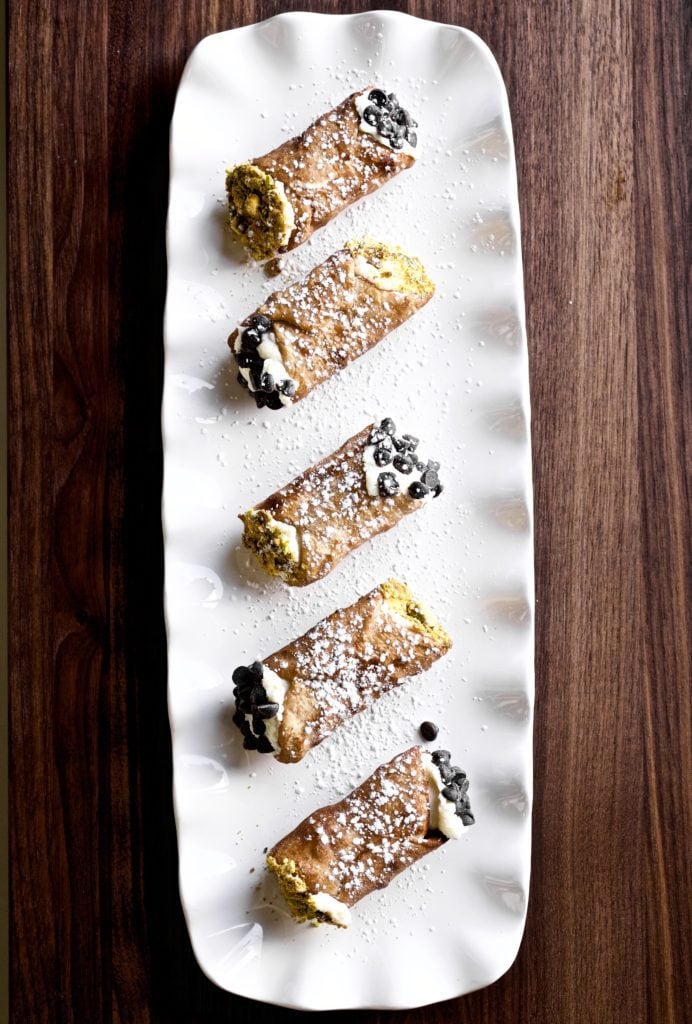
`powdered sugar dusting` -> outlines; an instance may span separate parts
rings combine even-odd
[[[290,689],[285,703],[286,717],[280,736],[283,759],[298,760],[342,724],[372,704],[408,677],[426,670],[447,650],[447,643],[420,630],[391,606],[386,596],[386,588],[377,588],[350,607],[336,611],[288,646],[265,660],[270,669],[290,681]]]
[[[398,874],[426,854],[444,845],[445,837],[430,832],[428,783],[419,748],[412,748],[383,765],[339,803],[314,811],[290,834],[278,843],[270,853],[280,865],[284,859],[294,861],[311,892],[326,892],[350,906],[375,889],[383,888]]]

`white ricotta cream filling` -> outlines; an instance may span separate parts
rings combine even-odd
[[[313,893],[309,898],[309,902],[314,909],[327,915],[335,924],[346,928],[351,923],[351,912],[348,906],[330,895],[326,893]]]
[[[288,689],[288,682],[266,666],[263,666],[262,684],[266,693],[268,703],[275,703],[280,706],[276,716],[265,720],[266,735],[275,750],[279,750],[279,743],[278,734],[283,715],[285,695]]]
[[[400,487],[400,493],[407,493],[409,485],[416,480],[420,480],[420,472],[414,468],[412,472],[408,474],[403,473],[394,467],[393,461],[383,466],[378,466],[375,461],[374,454],[377,446],[373,444],[367,444],[364,450],[364,463],[367,493],[372,496],[379,496],[378,478],[380,474],[385,472],[392,473],[398,480]],[[417,500],[421,505],[432,500],[434,494],[430,491],[422,498]],[[413,453],[413,457],[423,462],[426,460],[418,459],[417,453]],[[398,454],[393,448],[393,457]]]
[[[262,372],[269,372],[276,382],[291,378],[283,362],[281,353],[273,331],[269,331],[263,334],[263,339],[257,350],[258,354],[263,360]],[[250,369],[240,367],[239,371],[248,384],[249,391],[253,393],[257,390],[252,382]],[[238,334],[234,344],[234,353],[240,353],[242,346],[242,336],[247,328],[237,325]],[[281,404],[285,406],[292,404],[293,398],[280,393]]]
[[[276,519],[269,512],[270,520],[266,527],[280,537],[284,541],[286,548],[286,552],[294,562],[298,563],[300,560],[300,544],[298,538],[297,528],[292,525]]]
[[[284,220],[284,227],[280,237],[277,240],[280,247],[287,244],[295,227],[295,217],[293,208],[285,193],[285,186],[280,180],[274,179],[275,190],[278,197]]]
[[[461,818],[456,814],[455,803],[446,799],[441,793],[445,785],[440,774],[429,753],[423,751],[422,758],[430,788],[430,828],[439,830],[450,839],[457,839],[463,834],[464,826]]]
[[[267,697],[267,703],[275,703],[279,705],[277,715],[270,719],[264,720],[266,735],[276,752],[279,748],[279,728],[283,715],[285,695],[288,689],[288,684],[284,679],[263,664],[262,685]],[[252,728],[252,714],[246,714],[245,718]]]
[[[363,118],[364,111],[368,106],[375,105],[368,99],[369,93],[373,90],[369,89],[367,91],[356,97],[354,102],[360,118],[360,130],[374,137],[382,144],[396,152],[404,153],[417,159],[417,150],[411,146],[406,139],[402,148],[395,151],[389,139],[379,134],[376,127],[367,123]]]

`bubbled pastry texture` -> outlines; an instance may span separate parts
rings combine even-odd
[[[380,767],[356,789],[342,800],[312,813],[270,851],[267,864],[273,871],[285,861],[294,861],[297,875],[305,882],[310,893],[324,892],[350,907],[372,891],[384,888],[401,872],[426,854],[438,848],[448,840],[440,832],[429,832],[429,790],[420,747],[413,747]]]
[[[263,304],[242,322],[243,327],[251,326],[254,320],[261,318],[272,331],[288,376],[296,384],[291,401],[299,401],[319,385],[380,342],[387,334],[402,324],[433,297],[434,286],[421,262],[396,246],[366,240],[345,246],[312,270],[306,279],[270,295]],[[376,268],[388,259],[399,271],[401,285],[394,289],[385,289],[358,273],[359,258]],[[254,397],[260,407],[281,408],[281,401],[271,402],[263,392],[257,391]],[[236,329],[229,338],[229,346],[234,349],[238,333]],[[261,371],[261,360],[257,359],[257,373]],[[251,358],[239,353],[242,359]]]
[[[319,228],[352,203],[376,190],[396,174],[412,165],[415,158],[405,152],[392,150],[360,129],[360,117],[354,104],[359,92],[351,95],[335,108],[322,115],[300,135],[287,141],[267,154],[252,160],[252,164],[283,184],[286,197],[293,211],[294,227],[286,244],[263,245],[266,257],[288,251],[303,243]]]
[[[290,483],[241,516],[245,526],[243,542],[256,553],[267,569],[282,577],[290,585],[302,586],[323,578],[349,553],[370,539],[392,528],[404,517],[426,506],[422,502],[414,499],[404,492],[385,498],[368,494],[365,484],[364,451],[375,425],[370,424],[348,441],[338,450],[310,468]],[[300,545],[300,557],[298,563],[287,563],[285,568],[277,571],[263,553],[262,534],[253,535],[253,512],[268,511],[274,519],[296,528]]]
[[[289,683],[278,734],[280,747],[276,757],[283,762],[296,762],[343,723],[411,676],[426,670],[451,647],[451,639],[429,614],[422,610],[408,587],[397,581],[387,581],[347,608],[340,609],[323,620],[305,634],[265,660],[266,666]]]

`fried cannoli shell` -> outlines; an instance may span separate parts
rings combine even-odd
[[[238,671],[247,677],[236,695],[236,707],[247,712],[246,705],[259,700],[270,712],[269,717],[238,716],[238,724],[246,734],[246,746],[268,752],[272,750],[279,761],[286,763],[296,762],[344,723],[409,677],[425,671],[451,648],[452,640],[429,610],[423,607],[404,583],[391,578],[348,607],[337,610],[303,635],[262,661],[264,677],[261,685],[254,680],[250,669]],[[276,717],[279,723],[272,726],[271,701],[278,698],[280,702]],[[259,740],[271,734],[273,748]],[[257,697],[257,687],[266,684],[266,689]],[[253,738],[253,723],[259,734]]]
[[[264,260],[293,249],[307,240],[312,234],[355,201],[368,195],[415,162],[415,156],[409,151],[395,151],[361,128],[361,118],[354,101],[368,90],[362,90],[349,96],[335,108],[322,115],[301,134],[285,142],[267,154],[228,170],[226,180],[231,230],[255,260]]]
[[[410,496],[408,480],[415,482],[415,474],[408,477],[398,493],[387,497],[369,494],[366,484],[365,450],[376,427],[372,423],[350,439],[338,450],[308,469],[297,478],[239,517],[244,523],[243,544],[255,553],[266,570],[293,586],[307,585],[325,576],[349,553],[366,541],[392,528],[403,518],[423,506],[426,502]]]
[[[259,407],[279,408],[302,399],[316,387],[376,345],[390,332],[401,325],[433,296],[434,286],[420,260],[407,254],[399,247],[368,239],[350,243],[313,269],[306,279],[274,293],[230,334],[229,345],[239,363],[241,382],[252,391]],[[274,393],[261,390],[258,379],[265,370],[271,375]],[[245,328],[249,328],[247,344],[243,341]],[[255,359],[254,365],[246,366],[248,359]],[[258,329],[262,343],[257,349]]]
[[[338,802],[315,811],[271,849],[267,857],[267,867],[277,875],[282,893],[293,916],[299,921],[323,922],[346,926],[350,918],[349,908],[373,891],[385,888],[396,876],[422,857],[443,845],[448,839],[443,833],[430,827],[430,788],[422,748],[413,747],[380,767],[353,792]]]

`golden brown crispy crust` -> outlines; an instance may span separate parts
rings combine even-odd
[[[289,377],[295,381],[297,386],[294,402],[302,399],[316,387],[380,342],[388,333],[402,324],[433,297],[434,287],[421,261],[397,247],[374,241],[365,240],[347,245],[311,271],[307,278],[269,296],[262,305],[241,323],[246,327],[253,316],[262,315],[271,319],[273,333]],[[384,288],[362,275],[362,262],[375,269],[386,265],[399,275],[398,288]],[[237,328],[229,337],[229,345],[233,351],[238,334]]]
[[[420,747],[413,747],[379,768],[355,790],[341,801],[315,811],[269,851],[268,868],[284,879],[282,889],[292,911],[299,920],[305,920],[315,916],[304,898],[296,904],[291,898],[292,890],[298,888],[304,893],[326,893],[349,907],[373,891],[384,888],[401,872],[426,854],[438,848],[447,841],[443,834],[429,829],[429,787]]]
[[[267,571],[284,579],[289,585],[300,586],[309,584],[325,576],[349,553],[371,538],[392,528],[404,517],[422,507],[422,502],[411,499],[405,491],[385,499],[367,494],[363,454],[374,424],[370,424],[343,445],[338,451],[328,456],[247,512],[239,516],[245,527],[243,542],[259,557]],[[296,528],[300,545],[299,562],[284,557],[279,565],[269,557],[270,541],[257,515],[257,511],[270,513],[272,519]]]
[[[355,201],[371,193],[395,175],[413,164],[416,158],[401,151],[394,151],[360,129],[360,118],[353,100],[365,90],[360,90],[348,97],[339,105],[321,116],[301,134],[285,142],[267,154],[252,160],[251,164],[282,184],[286,197],[293,211],[294,225],[287,242],[283,244],[271,241],[278,231],[275,208],[270,202],[265,227],[250,223],[249,237],[245,221],[238,236],[255,258],[264,259],[292,249],[306,241],[314,232]],[[233,204],[232,189],[229,185],[232,225],[233,221]]]
[[[336,611],[299,638],[264,660],[265,666],[280,676],[288,684],[278,733],[279,749],[275,757],[285,763],[297,762],[345,721],[361,711],[409,677],[425,671],[451,648],[452,640],[431,613],[421,605],[406,585],[396,580],[388,580],[350,606]]]

